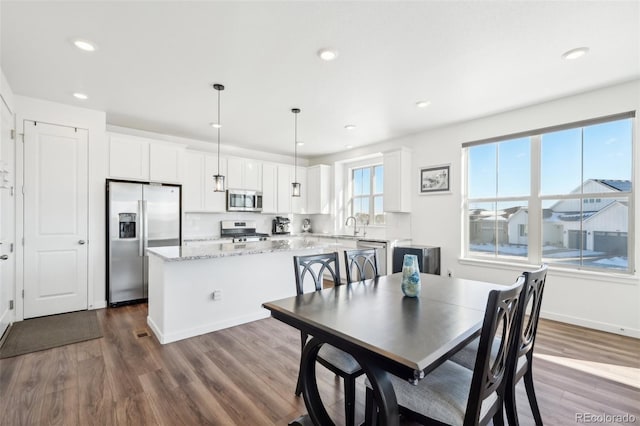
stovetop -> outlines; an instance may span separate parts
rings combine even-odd
[[[233,243],[240,242],[246,242],[267,241],[269,238],[269,234],[250,232],[248,233],[233,235],[232,240]]]

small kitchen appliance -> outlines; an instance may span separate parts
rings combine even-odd
[[[248,242],[267,241],[269,236],[268,234],[256,232],[256,222],[247,220],[245,221],[220,221],[220,227],[221,231],[220,234],[221,238],[227,238],[231,239],[233,243],[242,242]]]
[[[276,216],[273,220],[272,230],[272,234],[290,234],[290,222],[289,218],[285,217]]]
[[[303,221],[302,226],[302,230],[304,233],[308,233],[312,232],[311,226],[311,222],[309,218],[305,218]]]

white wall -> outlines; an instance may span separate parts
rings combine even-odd
[[[461,259],[463,233],[462,190],[462,143],[623,112],[640,109],[640,80],[634,81],[560,99],[484,118],[435,129],[411,136],[361,148],[352,152],[355,157],[404,146],[413,148],[413,168],[415,172],[411,220],[411,236],[413,243],[441,246],[442,271],[451,270],[457,277],[512,283],[523,268],[492,263],[470,262]],[[552,268],[549,273],[542,313],[544,317],[612,332],[640,337],[640,279],[635,275],[631,277],[583,272],[568,272]],[[418,192],[418,167],[451,163],[451,194],[420,196]],[[327,163],[346,159],[344,154],[312,159],[312,164]],[[634,235],[636,263],[640,249],[640,236],[637,230]],[[638,166],[639,149],[634,149],[634,167]],[[635,209],[635,223],[640,225],[640,214]],[[638,185],[635,185],[635,199],[639,199]],[[638,143],[636,131],[636,148]]]
[[[105,286],[105,180],[107,173],[107,164],[108,152],[105,135],[106,114],[103,112],[21,96],[15,96],[17,120],[16,121],[18,134],[24,133],[24,120],[33,120],[62,125],[88,129],[89,145],[89,221],[88,228],[89,258],[88,273],[89,277],[88,300],[88,309],[94,309],[106,306]],[[16,219],[17,240],[22,239],[22,197],[18,191]],[[16,288],[19,294],[23,288],[22,275],[20,268],[21,262],[19,257],[16,281]],[[18,144],[17,154],[17,163],[16,176],[21,175],[22,144]],[[22,302],[21,298],[17,304],[16,319],[23,319]]]

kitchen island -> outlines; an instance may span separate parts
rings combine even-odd
[[[260,306],[263,302],[296,295],[292,256],[305,255],[334,250],[333,244],[323,241],[294,238],[284,240],[241,243],[212,244],[201,246],[172,246],[146,249],[149,255],[148,325],[162,344],[168,343],[225,328],[268,317],[270,313]]]

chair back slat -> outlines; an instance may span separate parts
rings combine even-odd
[[[340,285],[339,255],[336,251],[331,253],[319,254],[293,257],[296,286],[296,291],[299,296],[304,293],[305,283],[311,282],[314,286],[315,291],[321,290],[325,277],[324,272],[328,272],[334,285]]]
[[[517,347],[517,355],[515,363],[517,366],[517,358],[525,355],[533,350],[539,319],[544,288],[546,280],[547,270],[547,265],[542,265],[540,269],[530,272],[524,272],[526,283],[522,300],[520,306],[521,323],[519,335],[519,343]],[[530,312],[527,311],[529,306],[531,306]]]
[[[513,285],[503,290],[494,290],[489,293],[484,320],[482,326],[476,359],[466,411],[464,424],[478,424],[483,401],[495,392],[499,395],[498,401],[501,401],[492,410],[502,409],[502,397],[506,383],[505,376],[508,366],[508,356],[518,330],[517,316],[522,290],[525,284],[525,276],[520,276]],[[494,360],[491,354],[493,341],[497,338],[501,342]]]
[[[372,248],[370,249],[346,250],[344,253],[346,269],[346,274],[347,282],[350,283],[357,281],[361,281],[374,278],[378,276],[378,266],[376,250]]]

